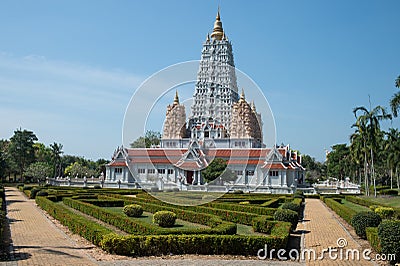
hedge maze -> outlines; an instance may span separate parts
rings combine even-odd
[[[297,221],[288,222],[285,217],[279,221],[273,219],[276,211],[286,205],[299,209],[303,201],[302,197],[250,194],[227,194],[213,202],[197,206],[182,206],[169,204],[159,200],[140,190],[96,189],[87,189],[52,187],[38,187],[19,186],[29,196],[36,198],[36,203],[49,214],[66,226],[73,232],[80,235],[106,251],[117,255],[139,256],[181,254],[204,254],[211,255],[223,254],[256,256],[258,251],[268,245],[268,249],[286,249],[291,229],[296,227]],[[162,192],[169,193],[174,197],[180,197],[184,192]],[[197,193],[193,197],[205,197],[205,194]],[[137,215],[126,215],[132,213]]]

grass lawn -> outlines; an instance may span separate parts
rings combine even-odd
[[[341,203],[345,206],[356,211],[357,212],[366,211],[370,211],[370,209],[364,206],[359,205],[348,201],[344,199],[342,199]]]
[[[367,197],[363,196],[363,198],[371,199],[371,200],[382,204],[387,206],[396,207],[400,208],[400,196],[378,196],[377,198],[373,197]]]
[[[166,228],[166,229],[175,230],[187,229],[202,228],[211,228],[209,227],[204,225],[193,223],[186,221],[178,219],[177,219],[175,224],[174,227],[170,228]],[[153,224],[153,214],[148,212],[144,212],[141,217],[133,217],[130,219],[140,219],[140,220],[150,224]],[[124,208],[120,207],[108,207],[105,209],[111,210],[118,213],[123,213],[122,209]]]

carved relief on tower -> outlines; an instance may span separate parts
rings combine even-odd
[[[261,120],[261,114],[257,113],[254,104],[250,105],[244,98],[244,94],[243,92],[238,102],[234,103],[232,107],[232,112],[230,134],[230,138],[252,138],[262,140],[262,136],[261,127],[262,129]]]
[[[178,93],[176,93],[175,99],[173,104],[167,106],[166,118],[165,120],[162,139],[177,139],[184,138],[186,134],[186,119],[185,106],[179,103]]]

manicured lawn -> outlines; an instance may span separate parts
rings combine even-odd
[[[342,199],[341,203],[345,206],[352,209],[357,212],[366,211],[370,211],[370,209],[364,206],[359,205],[348,201],[344,199]]]
[[[174,227],[167,229],[174,230],[188,229],[199,228],[210,228],[207,226],[193,223],[177,219],[175,224]],[[150,224],[153,224],[153,214],[145,211],[141,217],[132,217],[132,219],[140,219],[140,220]],[[111,210],[118,213],[123,213],[122,211],[123,207],[108,207],[105,209]]]
[[[365,198],[370,199],[373,201],[389,206],[394,207],[399,207],[400,209],[400,196],[378,196],[377,198],[373,197],[368,197],[362,196]]]

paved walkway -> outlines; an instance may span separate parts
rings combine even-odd
[[[305,204],[304,222],[298,225],[297,230],[304,230],[305,236],[303,246],[307,249],[315,251],[317,259],[315,261],[311,255],[311,260],[307,260],[308,256],[305,252],[306,264],[310,265],[375,265],[371,262],[363,259],[362,250],[361,246],[353,239],[349,233],[340,223],[323,203],[318,199],[306,199]],[[328,249],[329,247],[336,248],[336,251],[332,250],[331,257],[326,250],[322,260],[320,259],[323,249]],[[353,250],[358,250],[360,255],[360,260],[353,259],[352,253],[348,253]]]
[[[7,209],[8,213],[7,216],[9,220],[13,245],[12,255],[15,262],[8,262],[4,265],[17,265],[97,265],[97,263],[87,256],[79,246],[60,230],[49,220],[44,215],[34,204],[33,200],[28,200],[17,188],[7,187],[6,192]]]

